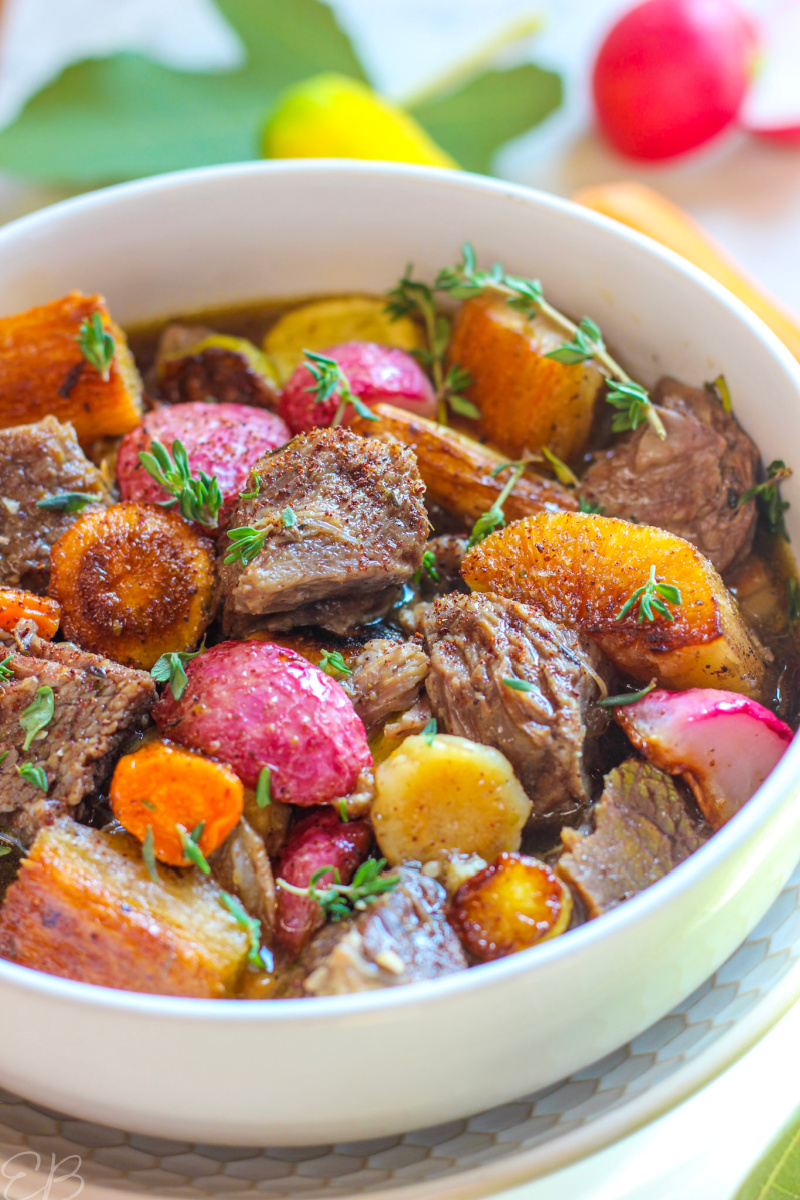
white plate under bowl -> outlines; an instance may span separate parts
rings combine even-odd
[[[735,954],[691,996],[660,1021],[613,1054],[545,1090],[466,1119],[379,1140],[293,1148],[231,1147],[162,1140],[91,1124],[36,1106],[0,1090],[0,1193],[12,1199],[42,1195],[61,1200],[76,1196],[80,1180],[85,1183],[84,1200],[172,1197],[209,1200],[346,1200],[358,1197],[403,1200],[463,1200],[488,1195],[545,1174],[584,1157],[650,1121],[711,1080],[762,1036],[800,995],[800,869],[761,922]],[[9,1191],[7,1180],[20,1176]]]
[[[692,992],[734,952],[772,904],[800,856],[800,745],[796,741],[758,795],[711,841],[657,885],[604,917],[527,952],[437,981],[370,994],[279,1002],[207,1001],[133,994],[87,986],[0,962],[0,1082],[37,1102],[144,1134],[231,1144],[307,1144],[388,1135],[486,1109],[570,1075],[636,1037]],[[105,293],[119,322],[272,296],[387,289],[411,259],[424,279],[458,258],[461,241],[471,239],[485,264],[497,259],[517,274],[541,276],[547,295],[570,312],[594,316],[635,375],[647,383],[666,370],[696,385],[725,371],[736,412],[768,460],[800,464],[800,369],[781,343],[729,293],[675,256],[616,224],[561,200],[481,177],[395,165],[331,162],[240,165],[164,177],[79,198],[0,229],[0,312],[11,312],[76,288]],[[790,531],[800,543],[800,474],[787,483]],[[297,1168],[298,1181],[316,1170],[313,1158]]]

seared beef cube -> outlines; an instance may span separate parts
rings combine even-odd
[[[604,514],[658,527],[679,535],[695,545],[721,571],[744,559],[751,548],[756,522],[755,501],[739,505],[740,496],[755,483],[759,457],[756,446],[710,390],[689,387],[669,378],[662,379],[652,394],[668,436],[662,442],[648,421],[597,458],[580,483],[584,498],[603,507]]]
[[[40,832],[0,910],[0,955],[18,964],[74,980],[137,992],[212,998],[235,993],[246,967],[248,935],[221,903],[220,888],[197,871],[181,871],[159,866],[157,882],[150,879],[138,842],[126,834],[92,830],[65,817]]]
[[[647,762],[630,758],[606,776],[603,794],[593,813],[593,832],[583,832],[567,827],[561,833],[566,852],[558,859],[558,872],[580,896],[591,919],[635,895],[666,875],[706,841],[712,832],[694,813],[694,805],[687,792],[672,778]]]
[[[222,336],[203,326],[172,324],[165,329],[158,348],[154,372],[159,397],[172,404],[209,401],[244,404],[273,409],[277,400],[276,386],[268,371],[267,362],[255,346],[244,339]]]
[[[242,500],[229,521],[229,531],[244,527],[258,534],[253,560],[223,563],[236,547],[252,544],[223,538],[220,561],[224,632],[237,633],[258,617],[263,626],[275,615],[278,629],[314,623],[342,634],[373,618],[389,608],[398,587],[421,567],[427,529],[423,486],[412,452],[399,444],[364,438],[341,427],[302,433],[282,449],[261,458],[253,469],[251,490],[259,488],[256,498]]]
[[[50,644],[34,636],[27,645],[31,653],[13,652],[8,666],[12,673],[0,692],[0,745],[8,752],[0,765],[0,814],[13,814],[4,822],[29,839],[40,825],[75,807],[104,783],[114,768],[116,756],[128,737],[143,726],[157,696],[150,674],[122,666],[68,643]],[[26,733],[20,724],[20,715],[35,700],[39,687],[53,688],[55,712],[46,727],[36,734],[27,750],[23,749]],[[46,792],[20,775],[17,768],[26,763],[44,770],[47,782]]]
[[[305,994],[320,996],[361,992],[431,979],[467,968],[467,962],[458,937],[445,919],[446,892],[439,883],[410,868],[395,868],[385,873],[400,877],[399,886],[381,896],[354,920],[325,926],[301,957],[301,967],[307,972],[302,986]]]
[[[602,690],[598,682],[605,668],[600,652],[577,632],[561,627],[530,607],[492,594],[452,595],[437,599],[423,624],[432,666],[425,685],[440,729],[496,748],[506,756],[533,803],[532,825],[574,817],[591,801],[591,788],[588,774],[594,739],[608,724],[604,712],[594,705]],[[525,690],[514,686],[512,681],[522,681]]]
[[[429,668],[428,657],[421,645],[415,641],[403,642],[376,637],[368,642],[352,664],[353,675],[343,683],[353,699],[354,706],[369,734],[393,714],[399,714],[409,709],[416,703]]]
[[[101,473],[83,454],[71,424],[63,424],[49,416],[34,424],[16,426],[0,430],[0,584],[20,587],[43,594],[47,592],[50,572],[50,549],[60,536],[77,519],[79,512],[37,507],[37,503],[75,491],[98,497],[95,504],[108,506],[110,497]]]
[[[270,860],[265,841],[243,817],[234,830],[209,860],[213,878],[225,890],[236,895],[250,915],[260,921],[264,935],[271,936],[275,923],[276,902],[275,885]]]

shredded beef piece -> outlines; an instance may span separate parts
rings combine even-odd
[[[537,824],[573,817],[591,801],[587,756],[591,758],[593,740],[608,724],[604,712],[593,704],[602,691],[597,681],[606,669],[599,651],[577,632],[561,627],[530,607],[492,594],[474,594],[466,596],[455,594],[436,600],[424,626],[432,666],[425,685],[436,717],[448,732],[497,748],[505,754],[533,803],[531,822]],[[516,678],[533,685],[531,690],[517,690],[503,681]]]
[[[277,388],[271,380],[256,370],[241,351],[226,346],[202,345],[207,339],[217,336],[214,331],[205,327],[172,324],[165,329],[159,345],[154,372],[159,396],[169,404],[210,401],[244,404],[271,409],[277,404]]]
[[[399,586],[421,566],[428,524],[422,499],[425,490],[412,452],[399,444],[364,438],[341,427],[302,433],[282,449],[261,458],[253,469],[259,485],[258,497],[240,502],[229,523],[229,529],[248,526],[267,534],[262,548],[250,563],[223,563],[232,546],[227,538],[219,556],[225,634],[239,633],[243,623],[276,619],[278,628],[315,623],[342,635],[389,609]],[[288,523],[282,515],[289,509],[292,515]]]
[[[236,895],[250,915],[261,922],[264,934],[269,937],[275,928],[276,892],[270,860],[264,841],[243,818],[223,844],[208,860],[213,877],[222,888]]]
[[[710,390],[689,387],[667,377],[658,384],[652,395],[668,435],[662,442],[648,422],[598,456],[582,480],[581,492],[585,499],[602,505],[605,514],[662,528],[692,542],[721,572],[745,558],[751,547],[756,525],[756,508],[754,500],[739,506],[740,495],[755,483],[759,457],[756,446]]]
[[[569,828],[562,830],[562,840],[566,850],[558,859],[558,871],[581,897],[591,919],[623,902],[665,876],[706,841],[712,832],[693,812],[694,807],[687,793],[669,776],[647,762],[630,758],[606,776],[603,794],[593,813],[593,832],[583,832]]]
[[[97,496],[99,505],[106,507],[111,501],[102,473],[84,456],[71,424],[63,424],[49,416],[36,423],[0,429],[0,584],[24,588],[42,594],[46,594],[50,573],[50,549],[65,530],[75,522],[80,514],[39,508],[36,503],[66,492],[81,492]]]
[[[369,733],[377,727],[390,715],[404,712],[416,703],[429,668],[428,657],[419,643],[379,639],[373,639],[367,643],[352,664],[353,675],[345,682],[357,712]]]
[[[440,884],[411,868],[397,867],[384,873],[399,876],[401,882],[395,889],[382,895],[354,920],[326,926],[303,953],[300,963],[304,978],[301,986],[304,994],[333,995],[367,991],[435,978],[468,967],[459,939],[444,917],[446,893]]]
[[[50,644],[33,635],[25,646],[26,652],[12,652],[9,667],[13,674],[0,691],[0,745],[9,752],[0,765],[0,813],[13,815],[3,820],[29,841],[40,826],[72,810],[106,781],[127,738],[143,727],[156,698],[155,684],[147,673],[119,665],[68,643]],[[33,702],[41,686],[50,686],[54,693],[54,718],[34,739],[27,751],[22,749],[26,734],[19,724],[20,714]],[[43,767],[49,784],[47,794],[19,775],[17,767],[25,763]]]

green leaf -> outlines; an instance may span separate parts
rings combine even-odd
[[[424,100],[408,109],[439,145],[450,153],[464,169],[490,174],[494,154],[504,143],[526,132],[559,107],[562,99],[562,84],[557,74],[530,63],[508,70],[490,70],[466,82],[463,86],[444,95]]]
[[[772,1144],[736,1194],[734,1200],[790,1200],[800,1196],[800,1109],[797,1108],[779,1136]]]
[[[349,41],[326,4],[316,0],[219,0],[218,7],[246,44],[248,55],[245,65],[234,73],[196,74],[177,72],[137,54],[121,54],[72,66],[30,101],[15,123],[0,133],[0,166],[31,179],[56,180],[82,187],[160,172],[258,157],[261,127],[272,104],[285,87],[319,71],[336,71],[366,80]]]

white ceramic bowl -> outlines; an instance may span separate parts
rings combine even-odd
[[[439,981],[360,996],[277,1002],[200,1001],[131,994],[76,984],[0,961],[0,1026],[4,1029],[1,1084],[39,1102],[94,1120],[149,1134],[231,1144],[310,1143],[378,1136],[465,1115],[551,1083],[613,1050],[662,1016],[721,964],[768,909],[800,855],[799,745],[795,744],[747,809],[669,877],[610,914],[537,949]],[[28,217],[0,230],[0,313],[19,310],[74,288],[103,292],[121,324],[252,299],[387,288],[411,259],[423,278],[457,258],[461,241],[471,239],[485,263],[500,259],[510,271],[542,277],[547,295],[572,314],[593,316],[634,375],[649,383],[665,371],[697,384],[725,371],[738,415],[765,455],[800,465],[800,368],[757,318],[711,280],[655,244],[564,201],[484,178],[403,166],[331,162],[238,165],[174,175],[96,193]],[[786,495],[798,503],[792,480]]]

